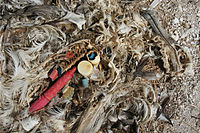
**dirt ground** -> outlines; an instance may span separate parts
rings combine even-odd
[[[199,30],[200,24],[200,0],[168,0],[162,1],[155,7],[152,8],[158,12],[161,20],[160,20],[165,27],[172,36],[177,42],[179,45],[188,47],[192,56],[193,62],[194,71],[194,75],[190,76],[183,76],[172,79],[170,83],[163,86],[168,88],[168,94],[172,96],[169,103],[165,109],[166,113],[170,115],[173,125],[174,126],[168,125],[162,125],[162,123],[156,123],[159,125],[154,132],[158,132],[162,131],[162,132],[191,133],[197,132],[200,133],[200,40],[199,42],[200,36],[200,28]],[[163,88],[158,88],[160,92]]]

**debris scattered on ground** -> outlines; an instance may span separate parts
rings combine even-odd
[[[198,22],[200,9],[195,7],[199,4],[198,1],[163,1],[159,0],[137,1],[93,0],[95,1],[70,1],[66,0],[46,1],[41,0],[33,1],[25,0],[22,2],[11,0],[10,2],[2,1],[0,7],[0,62],[1,66],[0,93],[0,124],[2,132],[28,131],[37,132],[53,132],[57,131],[66,132],[176,132],[198,132],[199,128],[199,85],[199,31],[197,30],[200,24]],[[188,16],[189,13],[197,16]],[[187,129],[182,127],[187,125]]]

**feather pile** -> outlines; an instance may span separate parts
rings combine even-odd
[[[98,0],[77,1],[65,0],[59,0],[48,2],[41,0],[24,0],[19,2],[15,0],[11,0],[8,4],[6,1],[1,2],[0,33],[0,103],[0,126],[2,132],[28,131],[35,132],[76,132],[80,133],[109,132],[142,132],[142,127],[150,121],[155,120],[161,107],[159,102],[157,93],[152,85],[152,81],[166,82],[166,76],[170,77],[179,76],[183,74],[193,74],[192,63],[188,48],[180,46],[174,42],[169,44],[163,36],[156,33],[154,28],[148,19],[141,15],[142,10],[147,8],[145,6],[150,5],[149,1],[136,1]],[[85,58],[89,49],[97,50],[100,55],[100,63],[94,67],[93,73],[86,78],[89,80],[89,87],[85,88],[81,84],[81,79],[85,78],[80,73],[76,72],[70,83],[65,86],[50,102],[44,109],[34,114],[30,114],[28,110],[32,102],[40,96],[44,88],[49,86],[48,75],[51,69],[61,65],[63,71],[66,67],[70,67]],[[74,56],[68,63],[63,56],[68,51],[74,53]],[[151,4],[153,6],[159,2]],[[64,92],[69,92],[66,96]]]

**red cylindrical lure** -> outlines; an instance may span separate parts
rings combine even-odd
[[[75,67],[70,70],[64,73],[50,88],[38,99],[33,103],[29,109],[30,114],[31,113],[35,111],[37,111],[41,109],[56,95],[65,85],[73,76],[74,72],[76,71],[76,67]]]

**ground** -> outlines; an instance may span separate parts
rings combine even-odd
[[[193,61],[194,75],[190,76],[185,76],[177,77],[173,79],[167,84],[162,87],[168,87],[168,92],[171,96],[171,99],[165,110],[169,115],[173,123],[173,126],[167,125],[161,125],[159,130],[157,126],[157,131],[182,133],[185,132],[189,133],[200,132],[200,73],[200,40],[199,42],[200,36],[200,28],[199,30],[200,24],[200,1],[196,0],[166,0],[161,2],[154,8],[159,14],[160,20],[168,31],[177,42],[179,45],[188,47],[192,56]]]

